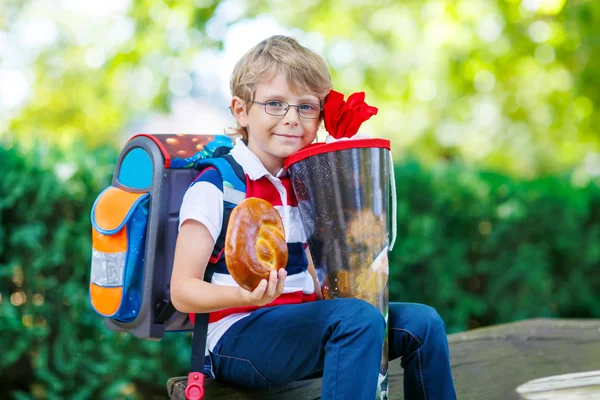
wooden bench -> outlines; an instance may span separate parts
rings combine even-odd
[[[452,371],[459,400],[504,400],[517,398],[515,388],[529,380],[555,375],[600,369],[600,320],[533,319],[500,325],[449,335]],[[205,385],[206,391],[205,400],[223,399],[232,400],[251,399],[272,400],[315,400],[320,399],[320,379],[300,381],[268,391],[249,391],[222,385],[208,379]],[[402,388],[403,375],[399,360],[394,360],[390,365],[390,399],[403,399]],[[171,399],[185,399],[184,392],[187,377],[170,378],[166,386]]]

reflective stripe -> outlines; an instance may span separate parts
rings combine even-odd
[[[233,204],[238,204],[243,200],[246,198],[246,193],[224,185],[223,188],[223,200],[229,202]]]
[[[104,287],[123,286],[123,272],[125,264],[126,254],[125,252],[115,253],[104,253],[93,249],[92,255],[91,282]]]

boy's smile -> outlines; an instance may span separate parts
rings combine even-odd
[[[280,73],[270,79],[256,85],[254,99],[241,99],[235,96],[232,102],[232,109],[239,124],[248,128],[248,148],[257,155],[269,172],[274,175],[281,169],[285,158],[312,143],[315,138],[321,118],[308,119],[300,117],[298,105],[305,105],[314,104],[320,106],[321,101],[316,94],[293,91],[284,75]],[[278,116],[267,114],[265,102],[270,105],[279,105],[281,101],[282,104],[288,103],[290,105],[285,115]],[[254,100],[260,104],[254,104],[247,100]]]
[[[302,136],[295,135],[291,134],[285,134],[273,133],[273,135],[279,137],[283,139],[281,140],[289,139],[290,141],[290,143],[294,141],[302,139]]]

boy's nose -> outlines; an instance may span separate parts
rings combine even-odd
[[[299,124],[299,118],[300,118],[298,109],[294,107],[289,107],[289,108],[284,116],[284,123],[287,125],[291,125],[295,126]]]

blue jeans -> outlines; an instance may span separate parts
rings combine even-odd
[[[359,400],[374,400],[384,335],[385,322],[380,312],[367,302],[355,299],[339,299],[292,305],[287,305],[261,309],[234,324],[219,341],[211,354],[216,380],[227,384],[250,388],[268,388],[309,377],[322,376],[322,399]],[[404,369],[404,399],[431,399],[435,400],[456,399],[449,362],[449,350],[444,323],[436,311],[428,306],[411,303],[389,303],[389,360],[402,357],[401,365]]]

